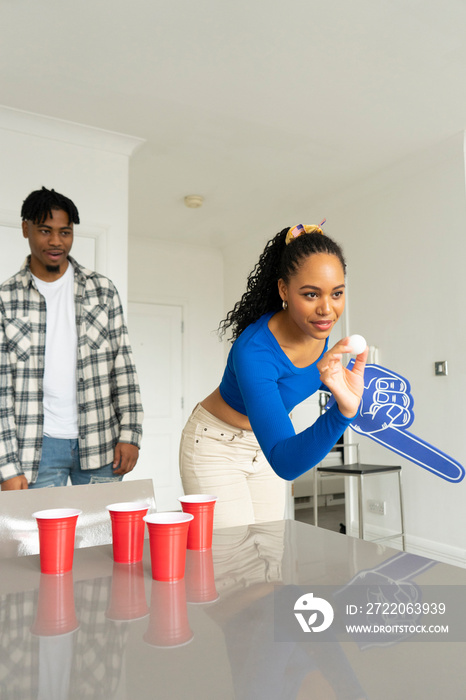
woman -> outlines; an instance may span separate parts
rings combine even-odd
[[[317,226],[297,225],[278,234],[269,242],[248,279],[247,291],[220,325],[221,334],[231,327],[234,340],[220,386],[195,408],[183,432],[180,450],[180,468],[185,494],[203,493],[217,495],[215,528],[282,519],[284,515],[285,480],[292,480],[319,463],[334,445],[357,414],[364,387],[364,372],[367,350],[357,356],[352,372],[342,366],[342,354],[352,352],[347,337],[328,350],[328,336],[343,312],[345,301],[345,261],[340,247]],[[293,407],[321,388],[321,383],[335,396],[336,404],[307,429],[297,435],[288,416]]]

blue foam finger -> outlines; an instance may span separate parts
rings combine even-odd
[[[365,387],[359,411],[350,427],[356,432],[368,437],[394,452],[446,480],[455,483],[461,482],[465,475],[465,470],[461,464],[440,450],[406,430],[414,421],[413,401],[410,384],[405,378],[392,371],[378,365],[366,365],[364,379]],[[332,396],[326,406],[327,410],[336,402]],[[352,368],[354,359],[348,365],[348,369]]]
[[[450,482],[461,482],[465,475],[465,471],[462,465],[452,458],[423,440],[409,432],[397,428],[389,427],[379,434],[369,434],[365,433],[356,427],[352,425],[350,427],[355,431],[366,435],[375,441],[403,457],[415,463],[436,475]]]

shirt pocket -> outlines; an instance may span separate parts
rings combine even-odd
[[[21,361],[25,361],[30,357],[31,347],[31,325],[28,317],[18,317],[9,319],[7,317],[4,321],[5,334],[9,351],[15,355]]]
[[[108,338],[108,308],[104,305],[97,305],[92,307],[84,307],[84,318],[86,326],[86,334],[88,345],[94,350],[98,350]]]

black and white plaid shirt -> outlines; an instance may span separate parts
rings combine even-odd
[[[97,469],[113,462],[115,444],[120,441],[140,446],[143,415],[138,382],[118,292],[111,281],[98,273],[85,269],[69,257],[75,273],[74,288],[77,332],[78,336],[77,361],[77,386],[80,463],[82,469]],[[46,320],[46,302],[37,289],[29,268],[29,256],[20,271],[0,286],[0,482],[24,473],[29,482],[36,481],[41,454],[43,437],[43,381],[45,354]]]

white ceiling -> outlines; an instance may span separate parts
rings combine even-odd
[[[318,209],[319,198],[341,189],[466,128],[466,3],[462,0],[290,0],[158,0],[0,0],[0,104],[137,136],[147,140],[131,164],[131,233],[161,238],[175,235],[182,240],[219,246],[275,221],[270,234]],[[203,194],[206,203],[201,210],[187,210],[183,204],[184,194]]]

